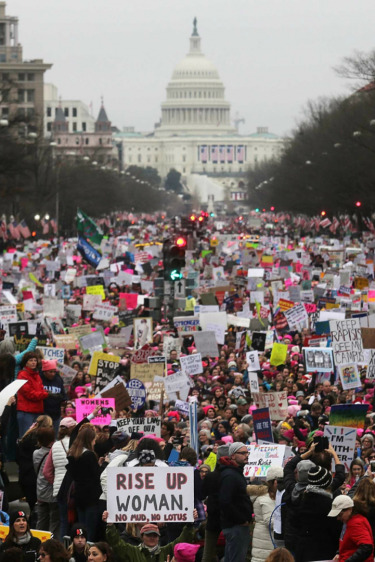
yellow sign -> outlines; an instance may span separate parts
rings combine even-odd
[[[47,531],[43,531],[31,529],[31,535],[38,538],[43,542],[52,538],[52,533]],[[9,532],[9,527],[4,525],[0,525],[0,539],[4,540],[8,534]]]
[[[164,363],[131,363],[131,367],[130,376],[131,379],[138,379],[144,383],[151,383],[154,381],[154,377],[157,376],[164,377]]]
[[[272,349],[270,360],[270,364],[276,366],[283,365],[286,361],[288,347],[287,345],[278,343],[274,343]]]
[[[211,247],[215,247],[218,246],[219,242],[217,238],[215,237],[210,240],[210,245]]]
[[[25,307],[24,303],[17,303],[16,306],[17,312],[23,313],[25,311]]]
[[[103,363],[99,363],[99,361],[103,362],[104,361],[109,363],[107,364],[114,363],[119,364],[121,359],[119,356],[108,354],[103,352],[95,351],[92,356],[89,367],[88,373],[93,376],[98,376],[98,364],[99,366]]]
[[[103,285],[95,285],[93,286],[87,286],[86,289],[86,294],[95,295],[100,295],[102,298],[103,301],[105,298],[105,294]]]
[[[33,273],[29,273],[29,279],[34,283],[40,287],[43,287],[43,284],[37,279]]]

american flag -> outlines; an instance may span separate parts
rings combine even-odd
[[[49,224],[48,220],[44,219],[41,219],[41,223],[43,230],[43,235],[48,234],[49,230]]]
[[[208,160],[208,154],[207,145],[202,145],[200,148],[200,159],[202,163],[206,163]]]
[[[232,163],[233,161],[234,150],[233,149],[233,145],[228,145],[227,148],[227,161],[228,163]]]
[[[213,163],[217,163],[218,161],[218,146],[216,145],[212,145],[211,148],[211,160]]]
[[[225,147],[224,145],[220,145],[219,150],[220,163],[225,163]]]
[[[25,221],[23,219],[19,225],[19,230],[23,237],[26,238],[30,237],[31,235],[30,229],[28,227]]]
[[[244,146],[242,145],[238,145],[240,146],[237,146],[236,156],[237,162],[242,163],[243,163],[244,159]]]
[[[55,219],[51,219],[50,222],[52,228],[54,233],[57,234],[57,224]]]
[[[5,242],[8,238],[7,231],[7,227],[5,222],[3,221],[1,221],[0,226],[0,235],[4,240]]]
[[[8,225],[8,229],[12,237],[13,238],[19,240],[20,238],[20,234],[18,224],[15,220]]]
[[[331,225],[331,223],[330,219],[326,218],[320,221],[320,226],[324,228],[325,228]]]

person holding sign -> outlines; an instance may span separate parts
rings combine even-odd
[[[142,543],[137,546],[130,545],[121,539],[113,523],[108,523],[108,511],[103,512],[102,520],[107,523],[106,536],[108,542],[113,549],[116,558],[118,562],[148,562],[152,559],[161,562],[166,562],[168,557],[172,557],[174,553],[174,546],[179,543],[192,543],[194,538],[193,523],[186,523],[180,536],[172,542],[162,547],[159,545],[160,535],[159,527],[155,524],[147,523],[141,528],[140,532]],[[197,516],[196,509],[193,516]]]

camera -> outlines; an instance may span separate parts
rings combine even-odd
[[[105,416],[111,414],[113,412],[113,408],[109,407],[101,407],[101,415]]]

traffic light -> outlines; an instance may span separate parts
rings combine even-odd
[[[185,254],[187,243],[186,239],[183,235],[179,235],[172,240],[168,240],[164,242],[163,249],[164,280],[173,281],[180,279],[183,276],[181,271],[185,266]]]

